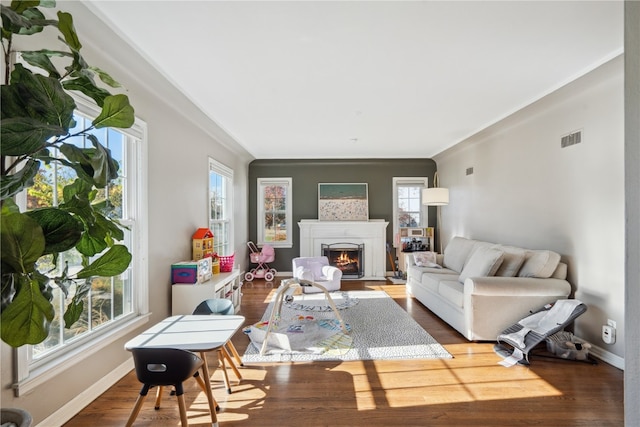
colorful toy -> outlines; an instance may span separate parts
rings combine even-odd
[[[268,282],[273,281],[277,272],[275,269],[269,267],[268,262],[273,262],[275,258],[275,252],[272,246],[264,244],[261,251],[259,251],[256,245],[250,240],[247,244],[250,250],[250,262],[258,265],[245,274],[245,280],[250,282],[255,278],[263,278]]]
[[[193,260],[199,260],[203,258],[208,257],[214,258],[214,252],[213,248],[214,244],[214,236],[212,232],[207,228],[198,228],[192,237],[192,254]]]

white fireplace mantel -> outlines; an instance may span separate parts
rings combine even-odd
[[[386,230],[388,222],[381,220],[355,221],[323,221],[310,219],[302,220],[298,223],[300,230],[300,256],[322,256],[321,245],[326,244],[345,243],[364,244],[364,275],[363,280],[386,280]]]

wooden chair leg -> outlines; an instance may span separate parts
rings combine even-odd
[[[139,394],[134,407],[126,424],[126,427],[130,427],[132,426],[140,411],[144,402],[146,395]]]
[[[205,394],[207,393],[206,385],[204,381],[200,375],[194,375],[194,377]],[[215,410],[218,411],[219,411],[220,408],[217,402],[213,396],[212,395],[213,402],[215,406]]]
[[[227,343],[228,347],[233,355],[239,366],[244,366],[242,361],[241,357],[238,352],[231,340],[230,339]]]
[[[181,423],[182,427],[188,427],[188,422],[186,412],[186,406],[184,396],[184,394],[181,394],[177,396],[180,414]]]
[[[230,356],[227,350],[223,347],[222,348],[223,355],[228,362],[234,373],[238,379],[238,381],[242,380],[242,376],[240,372],[237,368],[233,360]]]
[[[158,386],[156,394],[155,409],[158,410],[160,409],[161,399],[162,398],[163,386]]]
[[[219,352],[218,350],[219,368],[221,369],[223,376],[224,381],[228,394],[231,394],[231,389],[225,363],[224,348],[222,347],[221,346]]]

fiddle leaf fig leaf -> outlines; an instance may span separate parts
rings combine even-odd
[[[22,276],[25,281],[19,289],[11,304],[6,307],[2,312],[0,316],[0,329],[2,340],[13,347],[17,347],[27,344],[38,344],[46,339],[49,333],[49,326],[54,317],[54,309],[51,303],[43,295],[40,289],[40,284],[36,279],[32,279],[27,276]]]
[[[25,273],[29,273],[35,271],[35,263],[43,254],[45,247],[45,238],[41,227],[35,220],[24,214],[20,213],[7,213],[3,210],[0,219],[1,223],[0,236],[0,241],[2,249],[1,254],[1,258],[2,262],[11,266],[16,272]]]
[[[55,125],[50,125],[33,118],[25,117],[17,117],[15,118],[7,118],[1,120],[0,133],[0,148],[4,156],[7,155],[17,156],[36,153],[45,148],[47,141],[52,137],[66,134],[65,128]]]
[[[127,96],[122,94],[118,94],[107,97],[105,100],[102,111],[98,117],[93,120],[93,125],[97,128],[109,127],[124,128],[128,128],[132,126],[135,120],[134,109],[130,104]]]
[[[51,55],[47,53],[49,51],[24,51],[26,52],[21,52],[21,56],[27,63],[31,65],[42,69],[48,72],[50,77],[60,79],[61,77],[59,73],[53,63],[51,62],[50,57]]]
[[[64,314],[64,318],[65,328],[71,328],[74,323],[78,321],[83,312],[84,306],[84,298],[87,294],[90,289],[89,283],[86,280],[83,284],[77,285],[75,293]]]
[[[101,69],[97,67],[89,67],[89,69],[96,73],[99,76],[100,80],[111,87],[116,88],[121,87],[120,83],[119,83],[111,77],[108,73]]]
[[[107,96],[111,96],[109,92],[103,89],[96,86],[92,80],[85,76],[81,76],[71,80],[67,80],[62,83],[64,88],[67,90],[73,90],[80,91],[94,100],[98,106],[102,107],[104,105],[104,101]]]
[[[25,164],[25,166],[17,172],[11,175],[2,175],[0,178],[0,200],[4,201],[19,193],[24,189],[30,187],[34,184],[34,178],[39,170],[40,162],[30,158]]]
[[[72,249],[79,241],[84,229],[81,223],[70,214],[62,210],[54,208],[43,208],[27,212],[25,214],[36,221],[42,229],[45,239],[45,247],[42,255],[63,252]]]
[[[73,19],[70,13],[63,12],[59,11],[57,14],[59,22],[58,23],[58,27],[59,31],[63,34],[65,41],[72,50],[79,51],[82,47],[74,27],[73,23]]]
[[[124,245],[113,245],[107,252],[97,259],[87,267],[77,273],[77,278],[88,278],[94,276],[104,276],[109,277],[116,276],[124,272],[128,267],[132,258],[132,256]]]

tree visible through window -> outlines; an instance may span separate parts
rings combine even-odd
[[[232,244],[232,203],[233,171],[220,163],[210,158],[209,163],[209,227],[214,235],[214,252],[222,256],[228,256],[233,253]]]
[[[291,229],[291,178],[258,178],[258,192],[258,240],[259,244],[267,243],[275,247],[290,247],[292,242]]]
[[[65,328],[65,322],[62,317],[76,289],[72,285],[68,296],[51,280],[55,316],[50,327],[50,333],[46,340],[32,347],[31,360],[35,362],[78,340],[134,311],[131,266],[123,274],[113,277],[92,277],[90,286],[83,298],[83,311],[79,320],[73,324],[71,328]],[[134,144],[134,139],[114,129],[105,128],[92,131],[111,152],[113,158],[119,165],[119,176],[111,185],[98,191],[92,203],[100,208],[102,214],[118,221],[127,227],[124,244],[135,254],[131,244],[131,234],[135,225],[131,220],[132,216],[124,209],[123,196],[127,190],[128,180],[126,166],[128,158],[127,144]],[[75,171],[59,162],[43,163],[34,179],[34,185],[28,188],[24,202],[28,210],[59,205],[63,198],[62,194],[64,187],[72,183],[77,176]],[[40,258],[37,264],[39,271],[50,277],[60,276],[65,267],[71,275],[83,268],[81,255],[73,249],[59,255],[57,259],[50,255]],[[90,128],[91,119],[76,112],[74,118],[78,130]],[[66,141],[80,148],[91,147],[91,143],[85,136],[77,136]],[[53,151],[52,156],[59,155]]]

